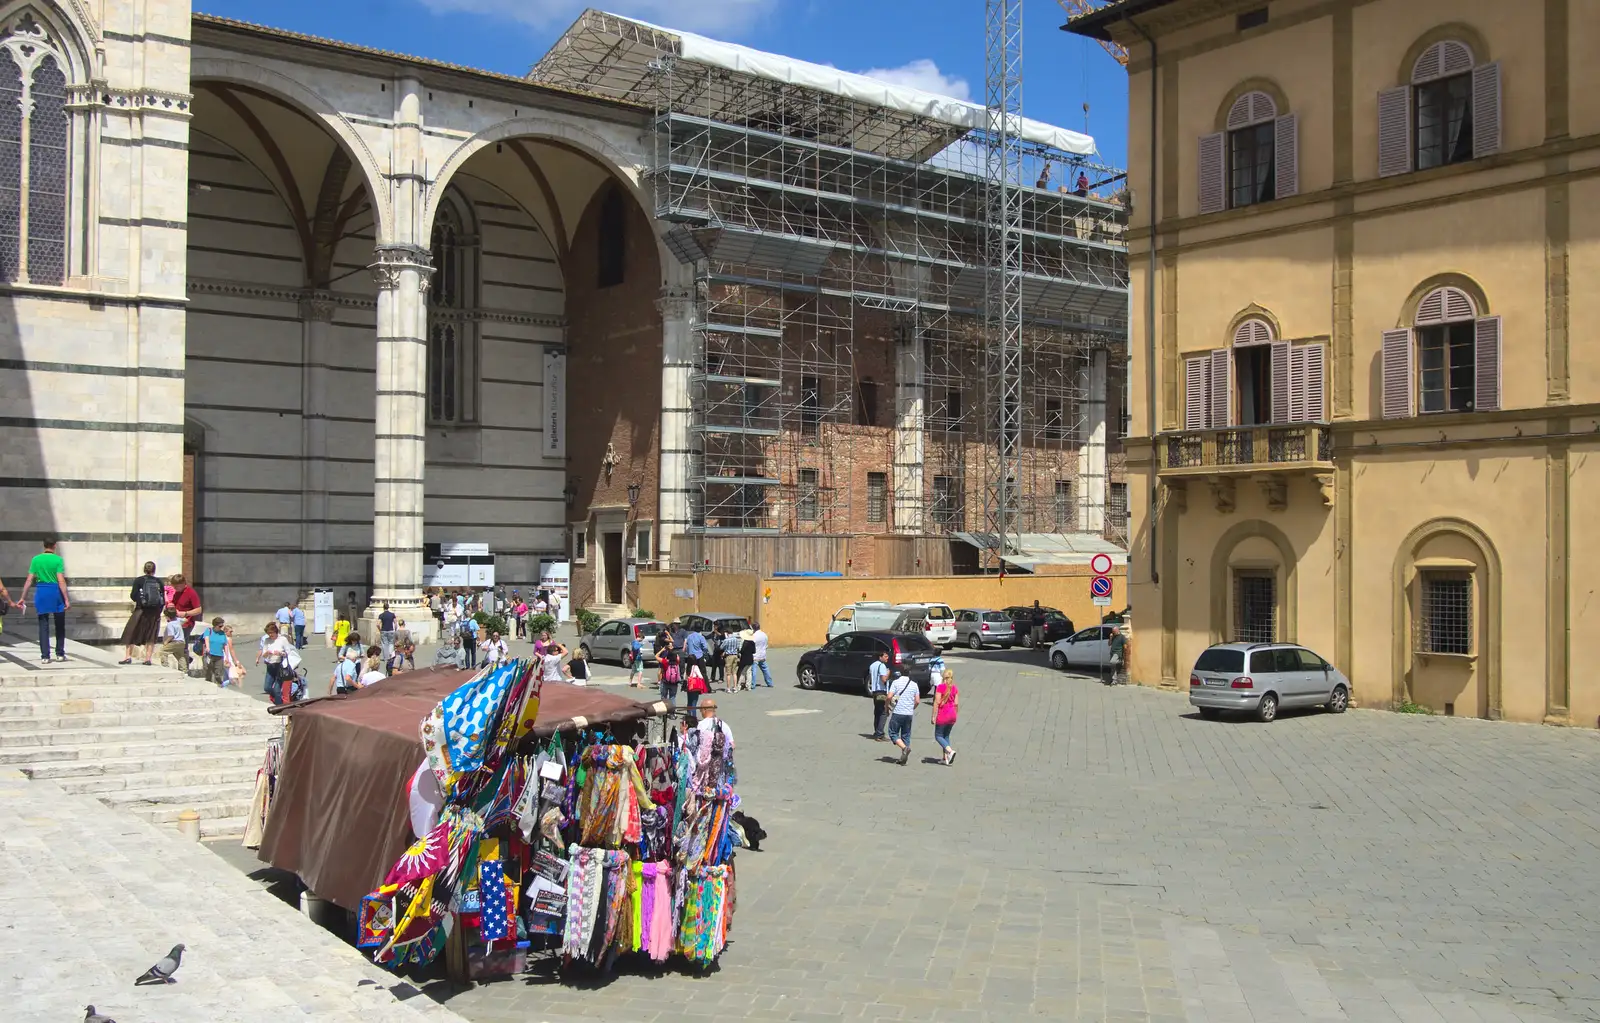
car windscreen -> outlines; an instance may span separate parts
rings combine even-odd
[[[926,610],[927,617],[934,620],[948,620],[954,617],[953,611],[947,605],[929,605]]]
[[[635,626],[636,634],[642,637],[652,637],[661,632],[663,627],[658,623],[642,623]]]
[[[725,618],[716,620],[715,625],[720,626],[724,632],[736,632],[751,628],[749,622],[743,618]]]
[[[1204,651],[1197,660],[1194,670],[1198,672],[1233,673],[1242,673],[1244,669],[1244,651],[1225,648],[1211,648]]]
[[[988,612],[983,615],[983,621],[991,623],[1010,623],[1012,620],[1010,616],[1003,612]]]

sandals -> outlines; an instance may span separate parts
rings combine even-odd
[[[130,665],[134,662],[132,658],[125,658],[119,662],[118,661],[119,665]],[[147,660],[146,664],[150,663]]]

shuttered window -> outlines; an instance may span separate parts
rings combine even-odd
[[[1379,144],[1379,175],[1388,176],[1471,160],[1493,154],[1501,148],[1502,93],[1500,67],[1497,63],[1477,64],[1470,48],[1460,41],[1448,40],[1433,44],[1418,57],[1408,84],[1378,93]]]
[[[1275,425],[1321,422],[1326,418],[1326,352],[1324,343],[1271,342],[1270,422]],[[1234,383],[1229,376],[1236,370],[1235,349],[1223,349],[1185,358],[1184,430],[1191,431],[1255,424],[1240,421],[1240,413],[1232,406]]]
[[[1382,340],[1383,417],[1402,418],[1417,414],[1499,410],[1501,406],[1502,321],[1500,317],[1480,317],[1472,300],[1460,289],[1445,287],[1430,292],[1418,305],[1414,329],[1385,331]]]
[[[1295,115],[1280,115],[1274,100],[1263,92],[1249,92],[1239,97],[1228,112],[1225,131],[1202,137],[1199,142],[1199,197],[1201,214],[1249,206],[1298,193],[1298,135]]]
[[[1195,356],[1185,360],[1185,430],[1205,430],[1209,422],[1208,412],[1209,404],[1209,356]]]

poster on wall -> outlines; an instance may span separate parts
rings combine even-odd
[[[313,592],[313,633],[319,635],[325,635],[334,626],[334,595],[331,589],[320,589]]]
[[[566,355],[562,352],[546,349],[544,353],[542,388],[544,405],[542,425],[544,441],[543,452],[545,458],[565,458]]]
[[[546,590],[550,593],[553,606],[551,612],[558,621],[570,621],[570,563],[565,561],[559,562],[541,562],[539,588]]]

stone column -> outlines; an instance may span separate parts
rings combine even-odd
[[[1089,353],[1088,363],[1079,373],[1078,389],[1085,401],[1084,414],[1081,421],[1077,495],[1079,530],[1084,533],[1103,534],[1105,529],[1108,487],[1107,450],[1107,377],[1108,353],[1105,348],[1096,348]]]
[[[896,423],[892,488],[893,496],[893,528],[895,532],[916,534],[924,532],[924,477],[926,398],[926,360],[921,338],[912,330],[908,338],[903,338],[896,343]]]
[[[329,583],[326,564],[329,479],[327,469],[327,416],[330,412],[327,364],[330,358],[332,322],[336,306],[330,293],[312,291],[304,294],[300,302],[302,326],[302,462],[303,466],[301,588],[308,591]],[[311,606],[309,594],[302,593],[302,603],[309,615]]]
[[[430,252],[411,245],[379,245],[371,269],[379,285],[377,316],[373,585],[372,604],[363,615],[363,635],[376,634],[376,619],[386,601],[407,624],[416,639],[432,638],[437,628],[422,599],[422,563],[426,410],[426,291],[432,271]]]
[[[690,376],[694,369],[696,349],[693,329],[695,310],[692,286],[663,288],[657,304],[662,314],[663,326],[662,395],[661,400],[657,558],[659,567],[665,569],[670,565],[674,535],[687,532],[691,524]]]

